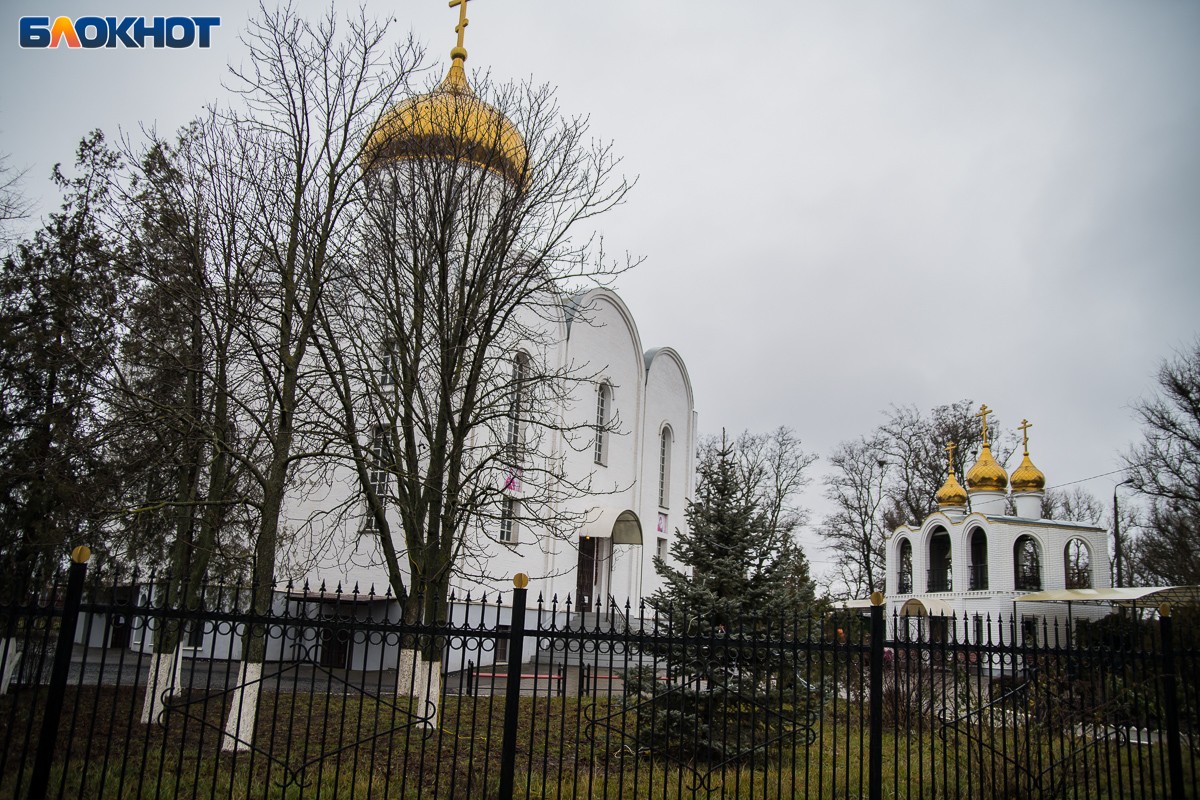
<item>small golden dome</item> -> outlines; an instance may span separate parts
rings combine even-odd
[[[518,187],[523,183],[528,157],[524,140],[514,125],[499,111],[478,98],[468,84],[463,64],[464,52],[458,53],[456,49],[450,71],[434,91],[409,98],[386,112],[377,123],[364,149],[365,162],[434,158],[443,158],[467,163],[495,172]]]
[[[935,495],[935,499],[938,504],[939,508],[962,507],[967,504],[967,493],[957,479],[953,472],[950,472],[945,482]]]
[[[1020,428],[1023,433],[1024,456],[1021,463],[1011,476],[1011,486],[1014,492],[1035,492],[1044,490],[1046,482],[1046,477],[1032,462],[1029,456],[1028,443],[1028,428],[1033,425],[1024,419]]]
[[[1005,491],[1008,485],[1008,474],[994,458],[991,453],[989,444],[985,443],[982,446],[980,456],[968,472],[966,477],[967,489],[971,491]]]
[[[1032,462],[1026,452],[1020,465],[1013,473],[1011,477],[1011,487],[1014,492],[1031,492],[1042,491],[1045,487],[1046,480],[1045,476]]]

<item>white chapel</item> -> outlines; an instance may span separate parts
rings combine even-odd
[[[928,617],[930,637],[945,637],[947,624],[957,624],[957,640],[981,641],[994,634],[997,617],[1019,619],[1025,642],[1042,631],[1067,624],[1070,616],[1092,618],[1108,614],[1108,608],[1087,605],[1076,608],[1050,603],[1014,603],[1020,596],[1052,589],[1099,589],[1111,587],[1106,530],[1092,525],[1043,518],[1046,477],[1029,458],[1029,421],[1022,421],[1024,456],[1011,478],[991,453],[987,418],[991,411],[985,404],[978,415],[982,420],[982,443],[979,456],[965,476],[966,489],[958,481],[952,465],[953,442],[946,447],[950,454],[947,479],[935,496],[939,508],[916,527],[902,526],[893,531],[885,546],[887,614],[899,626],[911,625],[910,632],[918,628],[915,618]]]

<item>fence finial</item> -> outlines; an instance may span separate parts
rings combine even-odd
[[[870,601],[873,606],[879,606],[883,605],[885,599],[883,593],[877,590],[872,592],[870,596]]]
[[[521,572],[514,574],[513,582],[515,587],[519,589],[525,589],[529,583],[529,577],[526,573]]]
[[[85,545],[79,545],[71,551],[71,561],[78,564],[84,564],[88,562],[91,556],[91,549]]]
[[[1171,607],[1170,603],[1164,602],[1158,607],[1158,612],[1161,617],[1167,618],[1171,617]]]

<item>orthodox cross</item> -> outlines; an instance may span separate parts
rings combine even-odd
[[[993,411],[986,406],[986,404],[982,404],[978,413],[973,416],[982,419],[982,447],[989,447],[988,432],[988,425],[987,418]]]
[[[455,28],[457,35],[457,46],[451,50],[451,58],[466,60],[467,55],[464,45],[465,30],[469,23],[466,13],[468,0],[449,0],[449,8],[459,7],[459,21]]]
[[[1017,428],[1022,431],[1023,439],[1024,455],[1029,456],[1028,445],[1028,429],[1033,426],[1027,419],[1023,419],[1021,424]]]
[[[954,474],[953,455],[957,447],[956,442],[951,441],[946,445],[945,449],[948,455],[948,467],[950,476]]]

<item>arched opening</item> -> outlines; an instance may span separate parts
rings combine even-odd
[[[912,547],[910,541],[906,538],[902,538],[899,545],[898,556],[899,571],[898,578],[898,593],[903,594],[913,593],[912,558]]]
[[[927,581],[927,592],[947,592],[953,590],[952,571],[952,556],[950,536],[944,528],[938,528],[933,532],[929,542],[929,565]]]
[[[1015,589],[1022,591],[1041,591],[1042,585],[1040,544],[1031,536],[1027,534],[1019,537],[1014,545],[1015,577]]]
[[[982,528],[973,528],[970,537],[970,565],[969,590],[976,591],[988,589],[988,562],[987,539],[986,534]]]
[[[1064,551],[1065,573],[1065,584],[1067,589],[1088,589],[1093,588],[1093,582],[1089,547],[1082,539],[1072,538],[1067,544]]]

